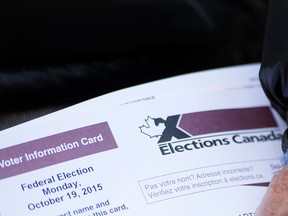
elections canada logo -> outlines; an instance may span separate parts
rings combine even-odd
[[[228,145],[232,143],[239,144],[270,141],[281,139],[281,134],[276,132],[270,128],[277,128],[277,124],[273,116],[269,107],[255,107],[251,108],[230,109],[216,110],[212,110],[200,112],[172,115],[164,119],[160,117],[154,118],[149,116],[145,119],[145,123],[139,127],[142,134],[146,135],[152,139],[155,139],[162,155],[166,155],[181,152]],[[258,129],[268,129],[258,133]],[[228,134],[230,136],[224,136]]]
[[[145,121],[146,123],[147,124],[140,127],[141,132],[145,134],[151,138],[155,137],[156,138],[160,138],[158,142],[159,143],[170,141],[171,141],[173,137],[177,138],[178,139],[183,139],[188,138],[191,136],[190,135],[179,128],[178,127],[178,123],[180,116],[181,115],[176,115],[172,116],[168,116],[166,120],[164,120],[161,118],[151,118],[149,115]]]

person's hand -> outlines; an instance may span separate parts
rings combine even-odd
[[[286,166],[280,171],[276,173],[274,177],[273,177],[265,194],[261,202],[256,211],[255,216],[288,216],[288,166]]]

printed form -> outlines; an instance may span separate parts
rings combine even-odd
[[[258,79],[259,64],[250,65],[199,72],[157,81],[114,92],[0,132],[0,216],[17,215],[31,216],[36,215],[62,216],[167,215],[215,215],[240,216],[254,215],[255,210],[261,200],[274,173],[282,167],[281,137],[286,125],[272,107],[263,92]]]

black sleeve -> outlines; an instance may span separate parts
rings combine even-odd
[[[281,116],[287,122],[288,118],[287,114],[288,104],[288,59],[288,21],[287,17],[288,13],[288,0],[271,0],[269,3],[268,17],[266,23],[266,30],[264,40],[263,54],[259,76],[264,91],[271,102],[272,105]],[[286,130],[283,137],[282,147],[285,154],[288,147],[288,130]]]

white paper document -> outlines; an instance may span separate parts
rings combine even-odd
[[[286,125],[271,106],[262,89],[258,78],[259,64],[252,64],[198,72],[169,78],[113,92],[0,132],[0,216],[18,215],[29,216],[108,216],[187,215],[202,215],[241,216],[254,215],[255,210],[261,200],[274,173],[282,167],[281,137]]]

